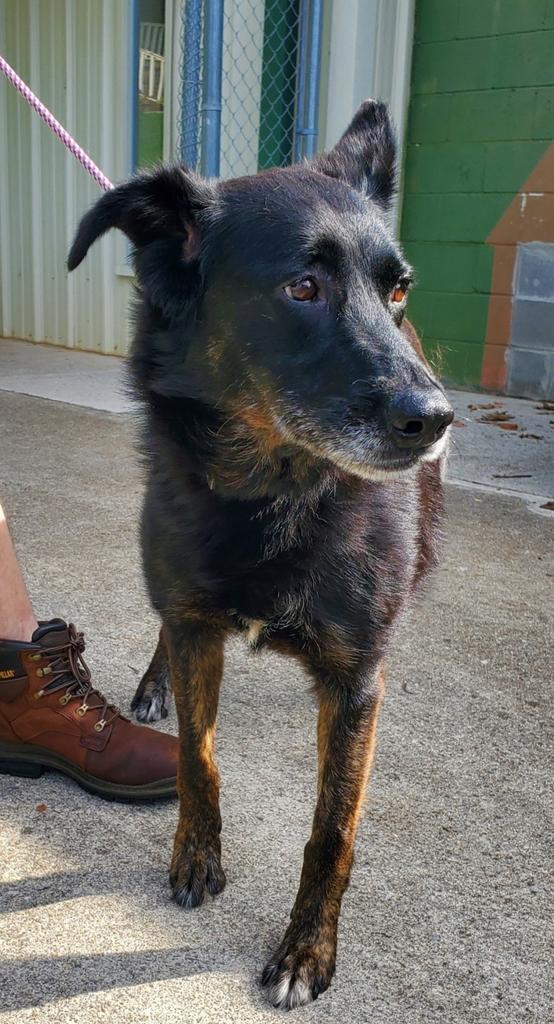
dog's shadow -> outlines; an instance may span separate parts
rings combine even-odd
[[[118,988],[189,977],[206,971],[203,950],[184,950],[180,947],[170,949],[54,957],[47,956],[11,959],[0,963],[0,986],[3,1012],[42,1007],[51,1002]],[[227,965],[221,959],[212,963],[210,971],[225,970]]]
[[[81,995],[145,984],[185,978],[208,973],[237,972],[237,962],[244,954],[243,943],[229,936],[224,948],[218,947],[211,934],[206,945],[198,945],[196,928],[194,943],[187,944],[184,928],[183,943],[166,948],[69,955],[30,955],[26,957],[10,957],[0,961],[0,990],[2,994],[2,1013],[39,1007]],[[106,885],[106,878],[91,870],[87,872],[61,872],[0,885],[0,914],[11,914],[54,905],[59,902],[94,896],[136,892],[136,885],[126,884],[123,874]],[[245,965],[244,983],[251,1003],[261,1005],[264,1001],[256,979]],[[188,915],[183,915],[184,923]]]
[[[100,892],[104,895],[130,893],[136,891],[136,886],[121,873],[117,875],[111,872],[111,882],[106,872],[100,876],[98,871],[75,871],[56,872],[41,876],[35,876],[13,882],[0,883],[0,914],[10,914],[50,906],[64,901],[96,895]]]

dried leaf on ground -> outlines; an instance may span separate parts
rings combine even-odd
[[[493,478],[504,479],[512,479],[531,478],[533,474],[529,473],[492,473]]]
[[[554,511],[554,500],[550,500],[539,506],[542,508]]]
[[[521,429],[519,424],[510,422],[500,422],[492,424],[503,430],[515,432]]]
[[[493,423],[506,421],[513,420],[515,416],[503,410],[502,411],[498,411],[486,413],[478,418],[482,422],[493,422]]]
[[[519,435],[522,438],[526,438],[540,440],[544,439],[542,435],[536,435],[538,434],[524,432]]]
[[[480,403],[472,403],[468,404],[468,409],[474,411],[480,409],[491,409],[502,408],[504,402],[498,401],[494,402]]]
[[[534,407],[539,410],[550,411],[554,411],[554,401],[548,400],[542,400]]]
[[[466,423],[462,420],[459,420],[455,419],[452,424],[453,426],[458,427],[466,427]]]

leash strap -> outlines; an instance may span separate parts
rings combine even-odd
[[[44,105],[2,56],[0,56],[0,70],[8,80],[18,91],[32,108],[37,112],[43,121],[66,147],[103,190],[107,191],[113,188],[112,183],[53,115]]]

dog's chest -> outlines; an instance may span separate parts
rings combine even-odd
[[[366,633],[373,617],[383,617],[382,608],[393,608],[412,577],[415,554],[413,527],[398,500],[391,509],[378,491],[367,500],[354,501],[348,494],[327,497],[310,506],[276,501],[271,505],[246,502],[213,501],[209,515],[194,515],[194,529],[185,531],[193,547],[187,547],[179,576],[187,588],[201,579],[204,592],[217,614],[223,613],[254,650],[275,639],[299,646],[325,636],[333,627],[357,639]]]

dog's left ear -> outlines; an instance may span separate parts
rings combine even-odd
[[[349,126],[334,148],[316,158],[314,162],[316,169],[327,175],[344,181],[380,204],[383,208],[388,209],[395,191],[395,166],[396,146],[394,133],[385,104],[369,99],[362,103]]]

